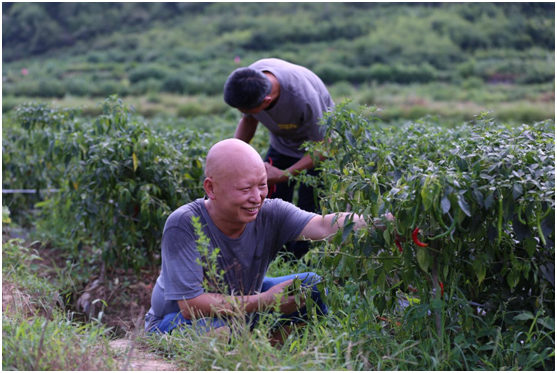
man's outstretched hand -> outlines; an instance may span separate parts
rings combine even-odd
[[[267,181],[269,185],[269,186],[280,183],[286,182],[288,181],[288,177],[285,173],[285,171],[278,168],[272,165],[271,163],[265,162],[265,165],[267,173]]]

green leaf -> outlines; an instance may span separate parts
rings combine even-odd
[[[354,222],[352,221],[348,222],[350,223],[345,223],[342,234],[342,242],[344,242],[348,236],[353,230]]]
[[[552,331],[554,331],[555,327],[555,321],[553,318],[547,317],[545,318],[539,318],[537,321],[537,323],[548,329]]]
[[[445,214],[449,212],[451,205],[450,200],[446,197],[448,196],[444,196],[441,201],[441,207],[443,214]]]
[[[537,244],[537,242],[533,237],[529,237],[524,240],[524,246],[529,256],[529,257],[533,257],[535,253]]]
[[[523,194],[523,188],[521,184],[516,183],[514,184],[513,185],[512,193],[513,195],[513,199],[516,200]]]
[[[534,315],[530,312],[529,311],[525,311],[520,314],[514,317],[513,319],[516,320],[523,320],[521,321],[528,320],[532,320],[534,319]]]
[[[430,304],[432,310],[441,310],[443,306],[443,301],[440,299],[433,299]]]
[[[471,217],[470,207],[469,206],[465,199],[459,194],[457,197],[457,199],[459,206],[464,213],[469,217]]]
[[[486,262],[485,258],[484,258],[480,256],[475,259],[472,265],[473,269],[476,274],[478,280],[478,284],[481,284],[485,278],[486,273],[486,269],[485,262]]]
[[[374,297],[373,302],[379,313],[382,314],[386,307],[386,300],[384,296],[382,296],[378,295]]]
[[[507,283],[511,289],[515,288],[519,281],[520,273],[520,271],[518,271],[513,268],[506,277]]]
[[[429,251],[427,248],[419,247],[418,246],[416,255],[419,267],[425,272],[428,272],[428,269],[430,264],[430,260]]]

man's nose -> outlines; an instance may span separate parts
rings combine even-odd
[[[258,188],[253,188],[252,192],[250,194],[250,201],[256,203],[260,203],[265,196],[265,192],[261,190]]]
[[[251,191],[249,198],[251,202],[253,202],[257,203],[261,202],[262,197],[261,196],[261,191],[257,188],[253,188]]]

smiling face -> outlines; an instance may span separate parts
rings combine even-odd
[[[268,192],[267,185],[267,174],[263,161],[257,152],[248,144],[236,139],[229,139],[219,143],[212,148],[207,158],[206,169],[206,178],[204,182],[204,187],[208,197],[206,204],[210,216],[222,232],[232,237],[237,237],[242,233],[247,223],[255,220]]]

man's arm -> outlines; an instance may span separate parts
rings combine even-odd
[[[326,239],[334,235],[339,230],[343,228],[345,220],[352,214],[347,212],[341,213],[333,213],[323,216],[315,216],[306,224],[299,237],[300,240],[319,240]],[[363,217],[364,216],[353,214],[354,229],[356,230],[368,226]],[[374,219],[373,228],[383,230],[386,228],[379,218]],[[391,213],[385,215],[386,219],[391,221],[395,220]],[[338,215],[338,218],[335,220]]]
[[[313,160],[316,156],[320,161],[326,158],[319,153],[315,153],[313,157],[309,154],[306,154],[295,163],[289,167],[285,170],[282,170],[269,164],[270,163],[265,163],[266,168],[268,177],[268,183],[272,185],[278,183],[287,182],[291,174],[294,176],[304,170],[313,168],[315,164]]]
[[[310,169],[314,167],[314,163],[311,156],[308,154],[306,154],[295,163],[289,167],[285,170],[282,170],[269,164],[270,163],[265,163],[266,168],[268,177],[268,183],[272,185],[278,183],[287,182],[289,178],[289,175],[296,175],[302,171],[306,169]],[[319,156],[320,160],[324,157]]]
[[[234,137],[248,143],[251,141],[256,131],[259,122],[256,118],[250,115],[243,115],[239,122],[235,132]]]
[[[289,286],[293,280],[289,280],[275,285],[265,292],[252,295],[242,296],[228,296],[216,293],[204,293],[194,298],[185,300],[179,300],[178,304],[182,314],[187,319],[193,319],[201,317],[234,315],[239,312],[244,313],[249,313],[267,310],[273,307],[277,304],[277,299],[280,299],[280,312],[284,314],[288,314],[293,312],[304,305],[303,299],[300,304],[296,304],[295,296],[291,295],[287,296],[282,293],[285,287]]]

